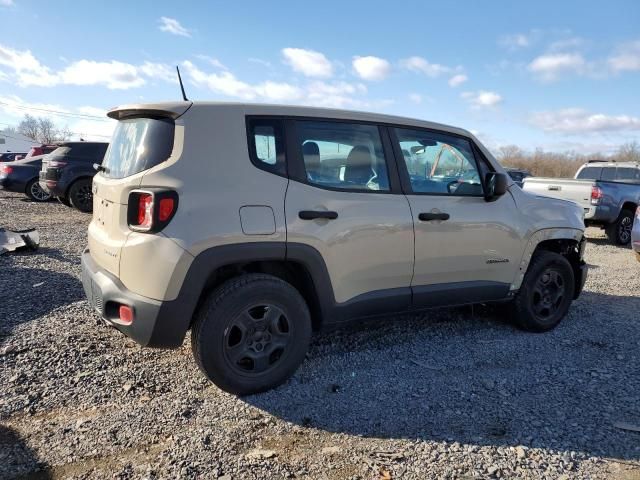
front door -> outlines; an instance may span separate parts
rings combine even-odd
[[[488,168],[488,164],[480,164],[468,139],[454,135],[424,130],[395,128],[391,130],[392,140],[405,161],[400,164],[401,175],[405,176],[405,188],[413,215],[415,230],[415,267],[412,282],[414,300],[418,305],[468,303],[505,297],[519,267],[523,232],[518,229],[518,214],[515,202],[508,192],[492,201],[485,201],[481,177]]]

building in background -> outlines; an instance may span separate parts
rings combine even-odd
[[[28,152],[32,146],[39,145],[39,143],[19,133],[12,131],[2,130],[0,133],[0,153],[11,152]]]

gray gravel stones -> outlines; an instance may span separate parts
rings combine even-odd
[[[0,256],[0,478],[22,477],[45,472],[57,478],[221,478],[225,480],[279,478],[344,479],[413,478],[640,478],[640,433],[615,427],[616,423],[640,425],[640,266],[628,249],[608,245],[599,230],[589,230],[588,261],[592,266],[584,295],[575,302],[567,319],[555,331],[537,335],[517,331],[495,308],[481,307],[434,311],[418,316],[381,319],[374,324],[316,336],[304,365],[289,382],[274,391],[241,399],[222,392],[205,380],[192,361],[188,345],[173,351],[143,349],[99,321],[84,302],[80,278],[79,255],[85,245],[88,216],[56,203],[32,204],[19,195],[0,192],[0,226],[13,229],[37,226],[43,238],[39,252]]]

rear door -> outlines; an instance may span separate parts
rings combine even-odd
[[[413,224],[408,202],[401,192],[388,140],[384,143],[380,128],[376,125],[355,122],[301,119],[287,121],[287,142],[292,158],[289,165],[290,180],[286,196],[287,246],[288,254],[299,245],[310,246],[320,254],[326,265],[336,303],[340,305],[351,304],[374,305],[371,300],[386,298],[381,304],[382,309],[396,310],[407,308],[410,302],[410,285],[413,268]]]
[[[512,197],[508,192],[493,201],[485,201],[481,179],[489,170],[489,165],[482,160],[477,161],[472,144],[468,139],[444,133],[410,128],[389,128],[397,157],[401,159],[399,169],[413,216],[415,232],[415,263],[412,287],[414,303],[416,307],[474,302],[502,298],[507,295],[522,253],[522,232],[517,229],[519,212]]]

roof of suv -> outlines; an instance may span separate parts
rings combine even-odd
[[[272,115],[327,118],[405,125],[439,130],[466,136],[475,137],[470,132],[464,129],[438,123],[398,116],[367,112],[317,107],[267,104],[252,103],[207,101],[189,102],[177,102],[167,102],[140,104],[132,104],[116,107],[108,112],[108,116],[115,119],[119,119],[143,112],[151,113],[156,112],[161,112],[177,118],[186,112],[190,107],[203,108],[215,108],[223,106],[239,109],[250,115]]]

